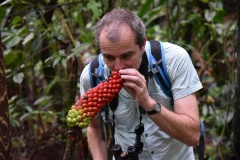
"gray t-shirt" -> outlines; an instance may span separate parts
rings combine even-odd
[[[142,122],[144,125],[144,131],[141,137],[141,141],[143,142],[143,151],[139,155],[139,160],[194,160],[193,148],[188,146],[177,140],[171,137],[163,131],[151,120],[147,114],[144,114],[142,118]],[[196,71],[188,54],[184,49],[176,45],[166,42],[162,42],[163,50],[164,48],[166,67],[168,72],[172,87],[172,92],[174,100],[179,99],[197,91],[203,87],[200,81]],[[114,113],[115,117],[115,143],[120,145],[125,152],[129,146],[133,146],[135,142],[136,136],[134,132],[135,128],[139,123],[139,106],[134,98],[123,89],[121,89],[118,99],[119,103],[118,107]],[[170,103],[170,98],[165,95],[161,88],[157,83],[154,78],[148,77],[148,87],[149,95],[154,99],[164,106],[173,111],[174,110]],[[80,91],[83,95],[90,87],[89,68],[88,64],[84,69],[80,78]],[[110,71],[103,61],[105,78],[109,75]],[[145,48],[147,56],[149,57],[150,45],[148,41]],[[111,120],[112,114],[110,110],[109,117]]]

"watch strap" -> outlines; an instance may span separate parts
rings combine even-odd
[[[146,111],[147,114],[150,115],[156,114],[158,112],[156,110],[152,110],[150,111]]]
[[[155,104],[153,110],[149,111],[147,111],[145,112],[149,115],[152,115],[157,113],[161,111],[161,104],[159,102],[155,102],[157,103]]]

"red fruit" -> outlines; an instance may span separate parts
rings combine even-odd
[[[112,99],[116,97],[118,93],[121,89],[123,84],[123,79],[122,81],[121,76],[118,71],[112,71],[111,75],[108,78],[108,79],[101,83],[100,83],[95,87],[88,90],[85,94],[80,97],[80,99],[76,101],[75,105],[72,106],[71,110],[77,110],[77,112],[75,111],[69,111],[69,113],[67,116],[67,122],[69,127],[77,126],[81,128],[86,128],[90,122],[92,118],[94,118],[101,109],[104,106],[108,103],[112,101]],[[76,120],[77,116],[79,120],[76,123],[75,120],[72,120],[74,117]]]

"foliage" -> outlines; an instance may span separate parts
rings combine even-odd
[[[5,64],[8,83],[8,89],[11,124],[13,128],[13,148],[16,153],[29,152],[33,144],[28,144],[29,140],[40,143],[39,140],[44,138],[48,134],[52,134],[47,138],[65,142],[67,129],[65,117],[70,107],[79,96],[78,79],[83,68],[99,50],[95,47],[93,27],[97,20],[112,8],[123,7],[136,12],[143,20],[147,28],[147,38],[172,42],[185,47],[191,56],[204,86],[198,95],[201,117],[206,127],[207,144],[205,157],[209,159],[227,159],[233,156],[231,140],[232,128],[231,124],[233,112],[234,92],[236,77],[235,73],[236,43],[234,37],[236,27],[235,10],[227,10],[225,5],[230,5],[230,2],[225,4],[219,0],[184,0],[180,1],[174,0],[141,0],[115,1],[101,0],[79,1],[73,0],[65,1],[61,0],[39,1],[18,0],[6,1],[0,5],[0,15],[2,38],[6,48],[4,52]],[[24,148],[29,149],[23,152]],[[53,127],[57,132],[53,131]]]

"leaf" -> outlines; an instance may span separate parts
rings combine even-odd
[[[24,76],[25,75],[21,72],[13,76],[13,81],[16,83],[21,84],[23,80]]]
[[[69,59],[75,56],[79,56],[81,52],[85,51],[86,50],[90,47],[91,47],[91,43],[83,43],[78,46],[72,49],[72,50],[71,54],[67,56],[67,59]]]
[[[166,14],[165,10],[166,10],[165,6],[160,6],[158,7],[157,7],[151,10],[151,11],[147,13],[148,17],[147,15],[146,18],[145,26],[147,26],[156,19],[160,17],[165,15]]]
[[[54,67],[60,62],[61,58],[62,57],[56,57],[53,62],[53,67]]]
[[[219,0],[214,1],[216,2],[210,2],[210,4],[214,9],[218,11],[223,10],[223,3]]]
[[[5,20],[4,18],[6,14],[6,9],[8,9],[4,6],[2,6],[0,10],[0,24],[4,25],[4,23],[6,22],[6,18]],[[3,23],[3,21],[4,21],[4,22]]]
[[[29,42],[29,41],[33,39],[34,35],[35,34],[31,33],[25,37],[23,42],[22,43],[24,47],[25,45],[25,44]]]
[[[9,55],[7,54],[11,53],[12,49],[7,49],[3,51],[4,56]]]
[[[50,92],[49,91],[53,88],[52,87],[55,85],[61,80],[59,76],[55,76],[54,79],[50,82],[51,83],[47,85],[45,92],[46,94]]]
[[[12,1],[10,0],[6,0],[0,4],[0,6],[2,6]]]
[[[33,111],[32,107],[27,105],[26,107],[25,105],[25,109],[30,113]]]
[[[95,20],[99,18],[101,14],[100,9],[98,9],[97,5],[99,4],[95,2],[97,1],[93,0],[90,0],[88,4],[87,3],[87,8],[92,10],[93,14],[93,20]]]
[[[65,70],[67,67],[66,59],[61,59],[61,63]]]
[[[148,0],[143,4],[145,5],[142,5],[138,13],[138,15],[141,19],[148,11],[152,10],[149,8],[151,8],[151,4],[153,4],[154,0]]]
[[[54,57],[52,56],[48,57],[44,62],[45,63],[47,63],[51,61]]]
[[[29,112],[24,114],[18,119],[21,121],[22,121],[30,116],[32,113]]]
[[[213,11],[205,10],[205,12],[204,16],[207,21],[208,22],[213,21],[211,20],[215,17],[216,13],[217,12]]]
[[[201,0],[202,2],[209,3],[210,0]]]
[[[49,96],[43,96],[39,98],[32,104],[37,105],[38,105],[44,102],[44,101],[48,101],[53,97]]]
[[[234,112],[230,111],[231,112],[225,111],[224,111],[222,115],[222,120],[223,122],[221,123],[225,124],[225,120],[228,124],[229,123],[231,122],[233,118]]]
[[[15,36],[6,44],[7,48],[10,48],[15,46],[21,41],[21,37],[17,36]]]

